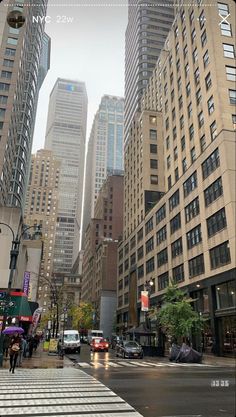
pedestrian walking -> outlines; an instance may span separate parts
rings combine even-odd
[[[10,372],[14,373],[20,349],[20,345],[21,341],[18,333],[14,333],[14,334],[10,342],[9,347],[10,361],[10,365],[9,372]]]
[[[8,335],[4,335],[3,346],[3,356],[4,354],[6,359],[8,356],[9,351],[10,337]]]
[[[24,335],[22,339],[23,351],[23,356],[25,359],[27,355],[28,345],[28,344]]]
[[[28,349],[29,355],[28,355],[30,359],[32,357],[34,346],[34,341],[32,336],[29,336],[28,343]]]

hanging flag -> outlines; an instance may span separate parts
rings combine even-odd
[[[141,311],[148,311],[149,309],[149,296],[148,291],[141,291]]]
[[[30,275],[30,272],[26,271],[25,270],[24,275],[23,288],[23,292],[24,292],[27,297],[29,293]]]

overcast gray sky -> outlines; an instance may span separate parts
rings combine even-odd
[[[49,96],[55,82],[58,77],[84,81],[86,85],[88,97],[88,112],[87,139],[89,135],[93,118],[103,94],[124,96],[124,67],[125,33],[127,22],[127,0],[112,0],[107,2],[86,0],[85,2],[72,0],[65,6],[66,1],[59,0],[55,1],[49,0],[48,14],[51,18],[51,23],[46,24],[46,31],[52,40],[51,51],[51,67],[41,89],[39,99],[33,144],[33,151],[43,148],[44,144]],[[60,16],[64,16],[68,19],[73,18],[73,23],[56,23]]]

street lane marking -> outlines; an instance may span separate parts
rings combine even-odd
[[[108,362],[104,363],[112,367],[117,367],[121,368],[122,366],[117,363],[113,362]]]
[[[124,366],[131,367],[135,367],[135,365],[134,365],[129,362],[119,361],[118,364],[120,364]]]
[[[83,368],[91,368],[92,367],[89,363],[85,362],[78,362],[77,365]]]
[[[130,363],[135,365],[136,366],[146,367],[150,367],[151,366],[146,364],[142,362],[140,362],[130,361]]]

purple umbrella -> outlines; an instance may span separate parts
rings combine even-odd
[[[11,335],[9,334],[20,333],[20,334],[24,333],[24,329],[20,327],[12,326],[9,327],[5,329],[4,329],[2,333],[4,334],[8,334]]]

